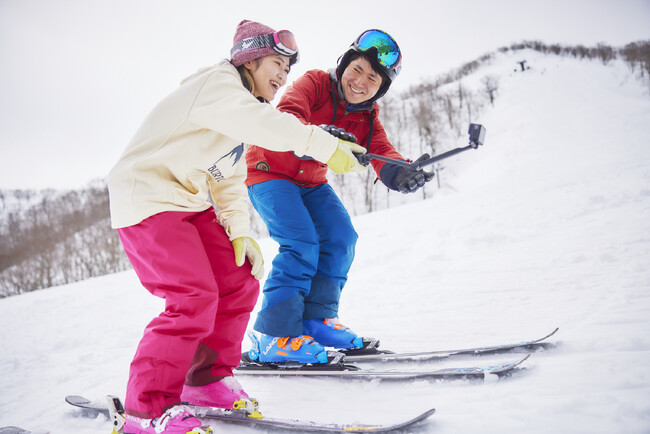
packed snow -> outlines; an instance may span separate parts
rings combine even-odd
[[[262,412],[268,416],[307,419],[323,422],[392,423],[435,406],[434,416],[404,432],[461,433],[650,433],[650,155],[650,99],[647,88],[622,62],[600,63],[526,52],[503,56],[474,75],[499,74],[500,84],[495,106],[486,108],[478,121],[487,128],[485,145],[445,161],[441,189],[431,182],[431,199],[353,218],[359,237],[356,259],[342,298],[341,320],[361,335],[380,337],[385,349],[412,351],[500,344],[540,337],[559,326],[554,349],[533,353],[520,372],[508,378],[479,381],[376,381],[238,377],[246,390],[260,400]],[[75,393],[97,400],[108,394],[124,396],[129,364],[145,325],[162,310],[163,302],[144,291],[132,270],[0,300],[0,426],[15,425],[40,433],[109,433],[112,427],[104,415],[90,417],[64,403],[64,396]],[[523,354],[453,359],[414,368],[480,365],[515,359]],[[255,428],[213,423],[215,433],[254,433]],[[270,239],[261,240],[268,268],[277,246]],[[532,69],[514,73],[524,55]]]

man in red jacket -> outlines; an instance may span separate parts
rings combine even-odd
[[[261,336],[254,354],[262,362],[298,361],[308,363],[327,363],[325,347],[346,348],[360,348],[363,344],[361,338],[338,322],[339,298],[353,260],[357,236],[347,212],[326,179],[327,165],[308,158],[300,158],[290,152],[275,152],[251,145],[246,156],[248,171],[247,182],[250,199],[267,226],[271,237],[281,245],[264,288],[264,301],[254,326]],[[368,152],[392,158],[403,159],[390,143],[378,116],[379,107],[375,102],[386,93],[401,69],[401,53],[395,40],[385,32],[373,29],[363,32],[339,60],[337,67],[331,71],[311,70],[295,81],[281,99],[277,109],[293,114],[306,124],[335,126],[353,134]],[[405,193],[414,192],[432,178],[432,174],[374,160],[372,166],[383,183],[390,189]]]

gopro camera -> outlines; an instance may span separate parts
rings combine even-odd
[[[470,145],[474,148],[483,145],[484,140],[486,131],[484,127],[480,124],[470,124],[468,132]]]

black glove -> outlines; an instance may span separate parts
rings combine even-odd
[[[319,127],[332,135],[340,139],[354,143],[357,143],[357,139],[353,134],[348,132],[341,128],[339,128],[334,125],[326,125],[324,124]]]
[[[423,170],[417,170],[405,167],[402,167],[395,178],[395,184],[399,192],[406,194],[415,192],[427,182],[434,178],[434,172],[427,172]],[[415,163],[430,159],[429,153],[425,153],[416,160]]]

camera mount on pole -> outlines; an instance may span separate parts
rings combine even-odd
[[[374,159],[409,168],[416,170],[423,170],[423,168],[441,160],[445,159],[470,149],[476,149],[484,143],[486,131],[484,127],[480,124],[470,124],[468,131],[469,137],[469,144],[468,146],[456,148],[439,155],[427,159],[422,161],[414,162],[408,162],[404,160],[391,158],[371,153],[361,154],[354,154],[361,164],[365,166],[369,164],[370,160]]]

